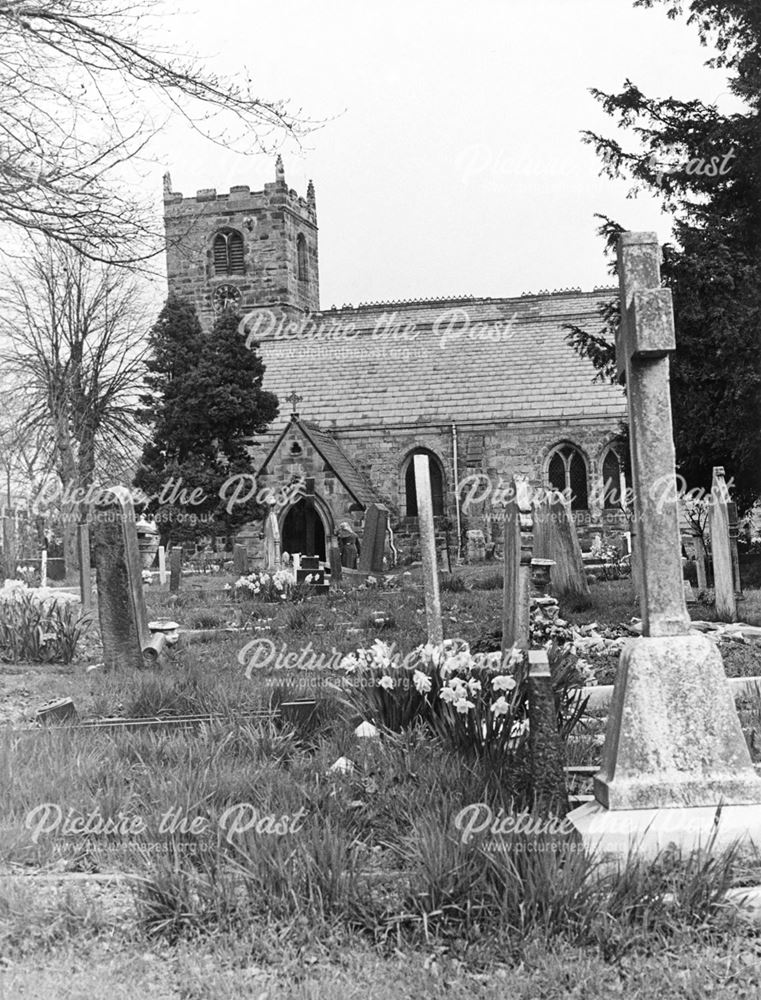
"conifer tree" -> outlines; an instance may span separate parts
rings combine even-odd
[[[265,367],[253,343],[249,348],[239,329],[240,318],[233,311],[223,310],[209,336],[203,333],[193,304],[171,294],[149,336],[150,358],[138,419],[152,428],[134,484],[150,498],[146,509],[158,519],[163,542],[231,535],[238,527],[262,514],[254,487],[254,471],[246,445],[254,435],[264,432],[279,410],[276,396],[261,388]],[[237,495],[242,502],[229,502]]]

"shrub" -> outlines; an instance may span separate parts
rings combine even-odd
[[[440,582],[440,590],[457,593],[465,591],[467,589],[465,581],[462,577],[454,574],[442,574]]]

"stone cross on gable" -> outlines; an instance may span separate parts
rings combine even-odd
[[[660,250],[655,233],[626,233],[620,235],[618,243],[618,267],[621,297],[621,320],[616,342],[617,365],[620,379],[626,382],[634,492],[634,510],[642,592],[640,596],[644,636],[680,635],[689,632],[689,618],[684,597],[669,379],[669,353],[676,348],[671,292],[660,287]],[[665,489],[671,481],[674,489]]]
[[[290,402],[292,406],[292,416],[298,416],[297,408],[297,404],[303,400],[302,396],[297,394],[294,389],[289,396],[285,397],[286,401]]]

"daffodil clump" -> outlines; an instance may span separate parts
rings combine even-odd
[[[349,678],[354,678],[355,704],[371,722],[399,731],[419,721],[430,726],[452,745],[481,752],[490,744],[508,743],[520,738],[526,731],[527,704],[526,657],[524,651],[512,649],[504,656],[499,652],[473,654],[465,640],[451,639],[440,644],[420,646],[403,657],[393,646],[378,640],[371,646],[344,657],[341,666]]]
[[[254,598],[265,601],[274,602],[281,600],[286,600],[291,597],[296,586],[296,576],[291,570],[281,569],[273,573],[263,572],[255,572],[239,578],[234,585],[235,596],[245,598]]]

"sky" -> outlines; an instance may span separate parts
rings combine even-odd
[[[298,144],[288,140],[282,147],[287,183],[303,195],[310,177],[316,187],[322,305],[457,295],[508,296],[543,290],[611,284],[594,215],[601,212],[633,230],[656,230],[665,241],[672,225],[650,196],[627,199],[628,183],[599,177],[599,161],[579,135],[584,128],[615,135],[615,127],[588,92],[590,87],[616,92],[628,77],[648,95],[703,99],[733,108],[724,75],[703,65],[710,54],[684,20],[668,21],[664,9],[634,9],[631,0],[371,0],[183,0],[169,41],[180,52],[196,52],[207,70],[229,75],[249,74],[261,97],[286,99],[309,120],[322,123]],[[249,184],[255,191],[274,178],[274,155],[221,149],[174,119],[154,145],[145,177],[160,212],[161,174],[170,169],[174,189],[191,196],[201,188]]]

